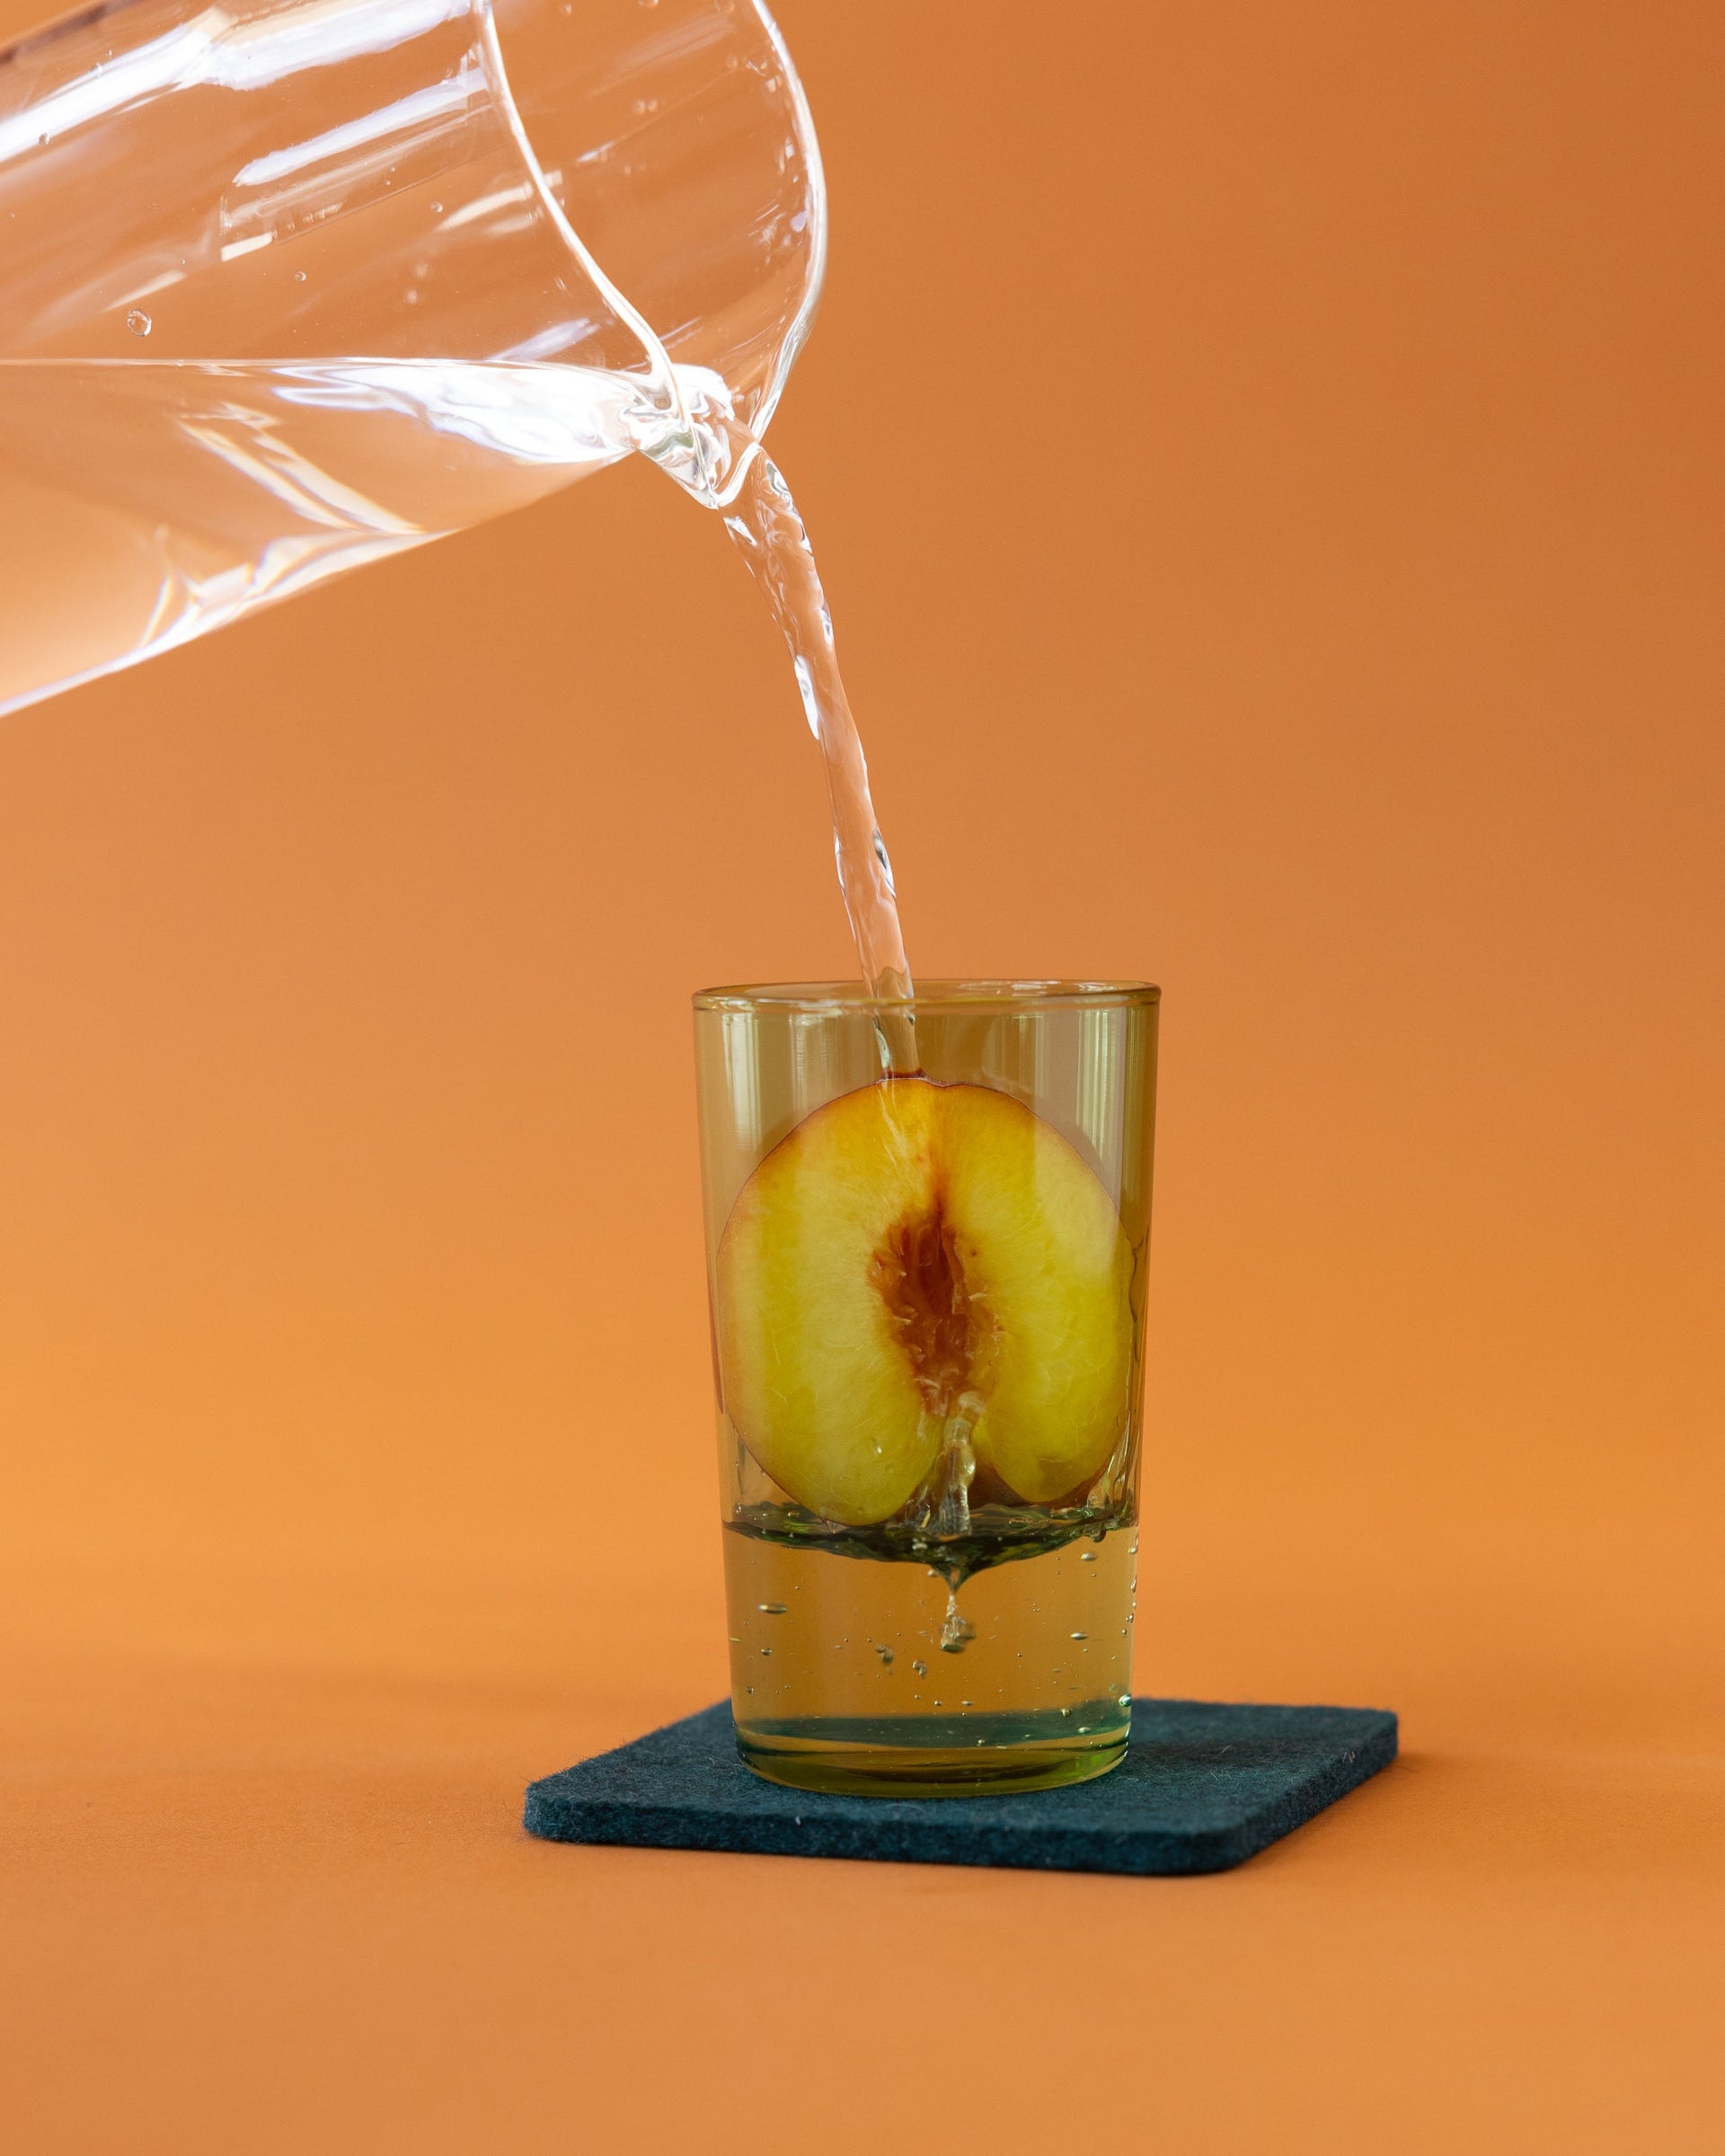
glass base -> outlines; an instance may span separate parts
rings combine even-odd
[[[1104,1735],[1013,1743],[973,1740],[967,1745],[848,1739],[823,1730],[818,1721],[795,1731],[781,1727],[770,1733],[739,1727],[738,1748],[745,1765],[763,1779],[791,1788],[818,1792],[899,1798],[927,1798],[1030,1792],[1087,1781],[1110,1772],[1125,1755],[1128,1732],[1124,1727]]]

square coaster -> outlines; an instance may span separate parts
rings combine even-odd
[[[1230,1869],[1279,1839],[1391,1763],[1397,1754],[1397,1717],[1374,1710],[1135,1699],[1128,1753],[1119,1767],[1097,1780],[1057,1789],[984,1797],[912,1800],[818,1794],[783,1788],[753,1775],[738,1758],[729,1703],[722,1702],[529,1786],[524,1824],[533,1835],[559,1842],[1139,1875],[1198,1874]]]

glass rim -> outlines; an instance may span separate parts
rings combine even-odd
[[[714,986],[695,993],[692,1003],[696,1012],[779,1012],[827,1015],[893,1012],[1075,1009],[1151,1008],[1160,1003],[1160,986],[1140,980],[932,978],[919,984],[909,996],[876,996],[860,981],[799,982]]]

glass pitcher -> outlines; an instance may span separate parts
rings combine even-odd
[[[712,507],[730,500],[805,335],[818,292],[827,240],[824,186],[808,107],[776,27],[757,0],[108,0],[0,51],[0,712],[141,659],[332,574],[482,521],[638,450]]]

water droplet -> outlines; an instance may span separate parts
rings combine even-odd
[[[763,1613],[777,1615],[787,1613],[787,1605],[774,1602],[762,1602],[757,1604],[757,1610]]]
[[[125,315],[125,325],[133,334],[145,339],[151,333],[153,327],[152,317],[144,310],[134,308]]]
[[[895,1659],[894,1650],[889,1645],[877,1644],[874,1649],[883,1665],[889,1667]]]
[[[444,206],[441,201],[432,200],[429,206],[432,215],[441,216],[443,212]]]
[[[303,270],[293,271],[293,281],[302,284],[305,283],[307,273]]]
[[[1117,1703],[1123,1709],[1129,1709],[1131,1702],[1131,1695],[1125,1693],[1119,1695]]]
[[[407,305],[412,306],[418,304],[420,296],[417,290],[410,287],[406,291],[404,295],[404,301]]]
[[[926,1677],[928,1672],[926,1663],[920,1659],[914,1659],[912,1665],[913,1672],[919,1677]]]

